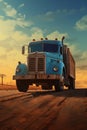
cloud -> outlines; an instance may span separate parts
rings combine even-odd
[[[87,65],[80,65],[77,67],[81,70],[87,70]]]
[[[11,36],[13,32],[15,29],[15,21],[11,20],[6,20],[0,19],[0,40],[4,40]]]
[[[85,50],[84,52],[80,50],[78,46],[77,47],[75,43],[75,45],[70,44],[68,45],[71,51],[76,63],[76,68],[80,69],[81,70],[87,70],[87,52]]]
[[[33,23],[32,21],[26,21],[25,19],[25,15],[21,15],[23,14],[17,12],[17,10],[15,10],[12,6],[5,2],[3,2],[3,6],[6,7],[4,9],[2,8],[4,7],[0,8],[1,12],[3,10],[4,11],[5,15],[2,16],[1,14],[0,19],[0,40],[2,41],[7,39],[11,40],[8,38],[13,38],[13,34],[14,36],[14,37],[18,35],[19,36],[20,35],[19,39],[21,37],[23,37],[23,32],[21,28],[21,33],[18,27],[22,28],[27,27],[29,28]],[[8,16],[12,17],[10,18],[6,16]],[[24,36],[25,38],[25,33]],[[26,36],[27,38],[27,33]]]
[[[45,14],[43,14],[36,16],[39,20],[43,21],[50,22],[54,21],[55,17],[55,13],[51,11],[46,12]]]
[[[87,15],[83,16],[80,20],[77,21],[75,27],[77,30],[86,31],[87,31]]]
[[[19,38],[20,40],[20,38],[21,37],[23,37],[23,32],[19,30],[16,29],[17,26],[24,27],[28,26],[28,27],[33,23],[29,22],[31,23],[24,21],[26,20],[24,20],[20,18],[21,19],[11,20],[10,19],[8,20],[0,19],[0,40],[4,40],[10,38],[8,37],[13,38],[15,38],[15,36],[18,36]],[[25,38],[25,33],[24,36]],[[20,35],[20,37],[19,37],[19,34]]]
[[[57,12],[56,10],[57,14],[68,15],[74,15],[74,14],[83,12],[87,9],[85,8],[81,7],[83,8],[77,9],[65,9],[59,10],[58,8]]]
[[[39,40],[44,37],[43,32],[40,28],[36,27],[34,27],[30,30],[31,32],[31,39],[34,39]]]
[[[4,6],[3,10],[7,16],[14,17],[17,13],[16,9],[12,7],[12,6],[5,2],[3,2]]]
[[[18,8],[20,8],[24,7],[24,3],[20,4]]]
[[[24,28],[26,29],[26,27],[28,28],[34,23],[31,21],[26,21],[25,16],[20,13],[14,8],[6,2],[2,1],[0,1],[1,2],[2,2],[0,6],[0,10],[3,15],[0,16],[0,61],[2,68],[4,67],[3,71],[5,71],[5,68],[7,68],[7,70],[11,69],[13,71],[14,68],[12,67],[16,66],[17,61],[18,59],[22,61],[25,61],[25,56],[24,58],[21,54],[21,49],[22,45],[26,44],[29,40],[29,36],[21,29],[25,29]],[[10,62],[12,66],[13,65],[11,68],[9,68],[9,64]],[[14,61],[14,66],[13,64]],[[7,67],[8,65],[8,69]]]
[[[75,14],[83,12],[87,9],[83,8],[77,9],[68,9],[64,8],[66,9],[60,9],[53,11],[49,11],[43,14],[37,16],[38,18],[39,19],[43,21],[49,22],[53,22],[54,21],[58,18],[60,19],[61,17],[65,18],[64,17],[68,15],[68,16],[71,15],[77,15]]]
[[[12,22],[10,23],[14,22],[14,25],[17,26],[17,25],[23,28],[26,27],[28,27],[32,25],[33,23],[33,22],[29,20],[30,21],[26,21],[25,18],[26,18],[25,14],[23,14],[19,13],[16,9],[6,2],[2,1],[2,7],[1,5],[0,11],[4,13],[4,15],[2,16],[0,16],[1,21],[3,18],[4,24],[6,20],[6,23],[8,19],[9,23]],[[22,6],[23,6],[23,4],[19,5]],[[8,24],[7,23],[7,25],[8,25]]]
[[[69,37],[68,33],[60,33],[59,31],[55,31],[47,35],[48,39],[52,39],[50,40],[57,38],[59,39],[57,40],[61,40],[64,35],[66,39],[67,38]]]
[[[15,24],[23,28],[25,27],[29,27],[34,24],[33,23],[32,21],[25,21],[25,15],[23,16],[22,17],[20,13],[18,16],[20,16],[15,19],[17,20],[13,20],[17,23]]]
[[[77,67],[76,74],[76,88],[87,88],[87,70],[82,69],[78,68]]]
[[[0,59],[5,60],[7,59],[7,55],[6,54],[2,54],[1,56],[0,54]]]
[[[83,70],[87,70],[87,52],[86,51],[84,52],[77,53],[79,54],[75,56],[76,61],[77,65],[77,68],[79,68]]]

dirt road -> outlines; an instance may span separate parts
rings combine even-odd
[[[0,90],[0,130],[86,130],[87,128],[87,89],[79,89],[75,90],[66,90],[62,92],[47,91],[43,91],[39,90],[33,91],[31,90],[26,93],[21,93],[15,90]]]

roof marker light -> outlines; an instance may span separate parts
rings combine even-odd
[[[48,38],[45,38],[45,40],[48,40]]]
[[[32,40],[35,41],[35,39]]]
[[[58,40],[56,37],[55,40]]]

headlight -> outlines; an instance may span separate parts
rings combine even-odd
[[[53,71],[57,72],[58,71],[58,67],[56,65],[54,68],[53,66]]]

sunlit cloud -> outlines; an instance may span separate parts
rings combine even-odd
[[[67,38],[69,37],[68,33],[64,32],[66,33],[61,33],[57,30],[58,31],[55,31],[47,35],[48,38],[52,40],[53,39],[58,38],[58,40],[61,40],[64,35],[66,39]]]
[[[12,6],[5,2],[4,1],[0,1],[1,2],[2,2],[2,5],[0,9],[3,13],[5,15],[0,15],[0,63],[2,70],[1,68],[0,73],[4,73],[8,76],[6,76],[6,79],[9,83],[9,80],[12,80],[12,76],[15,72],[15,68],[17,64],[17,63],[20,59],[22,62],[26,62],[25,58],[21,53],[21,48],[24,43],[29,41],[29,38],[27,34],[22,31],[22,30],[18,29],[18,27],[22,28],[27,27],[29,28],[33,23],[30,21],[26,21],[25,19],[25,15],[20,13],[14,8]]]
[[[41,29],[37,27],[33,27],[30,31],[31,31],[31,39],[34,39],[39,40],[44,37],[43,33],[44,33]]]
[[[8,23],[12,22],[16,23],[14,24],[22,27],[29,26],[30,26],[34,23],[30,21],[27,22],[25,19],[25,17],[26,17],[24,13],[23,15],[20,13],[14,8],[9,4],[6,2],[2,1],[2,6],[0,8],[1,12],[2,10],[4,14],[4,16],[0,16],[0,19],[4,18],[3,19],[3,21],[5,21],[9,20],[10,22]],[[22,6],[23,6],[23,4],[19,5]],[[8,18],[10,17],[13,19]],[[6,16],[7,16],[7,17],[6,18]]]
[[[85,70],[78,68],[77,67],[76,74],[76,88],[87,88],[87,69]]]
[[[10,35],[11,37],[13,30],[14,32],[15,26],[15,21],[11,20],[8,20],[0,19],[0,40],[4,40],[8,38]]]
[[[79,20],[76,22],[76,24],[75,28],[78,30],[84,31],[87,30],[87,15],[84,16]]]

